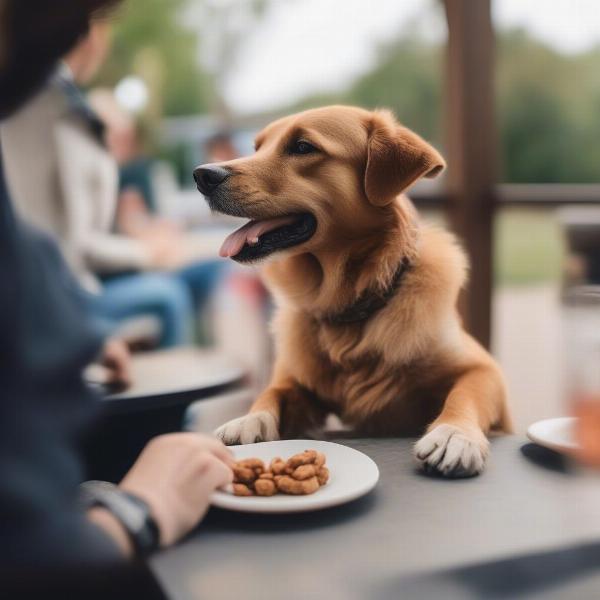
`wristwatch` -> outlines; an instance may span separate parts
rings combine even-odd
[[[120,489],[112,483],[92,480],[80,484],[80,500],[85,511],[100,506],[108,510],[122,525],[130,538],[136,557],[145,557],[157,550],[160,543],[160,534],[159,529],[147,503],[135,495]]]

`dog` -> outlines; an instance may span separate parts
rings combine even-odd
[[[298,436],[322,424],[330,412],[366,435],[423,435],[413,448],[416,459],[426,472],[451,477],[471,476],[482,472],[489,452],[488,431],[511,431],[504,378],[493,358],[464,330],[456,305],[467,274],[467,258],[452,234],[422,221],[403,191],[422,177],[435,177],[446,167],[443,158],[428,142],[400,124],[389,111],[371,111],[345,106],[331,106],[307,111],[275,121],[257,135],[253,156],[197,167],[193,177],[212,210],[252,220],[226,239],[219,254],[244,264],[263,263],[264,279],[278,306],[273,321],[276,357],[270,385],[255,401],[248,415],[223,424],[215,433],[226,444],[250,443]]]

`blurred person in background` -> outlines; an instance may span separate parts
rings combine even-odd
[[[5,142],[3,150],[7,180],[18,211],[24,219],[55,237],[69,265],[89,294],[94,313],[112,329],[127,319],[141,315],[153,315],[159,319],[161,326],[160,347],[182,345],[191,342],[194,317],[193,296],[185,282],[165,271],[179,264],[181,249],[168,238],[151,235],[133,238],[113,232],[118,190],[118,168],[105,143],[105,127],[77,86],[90,81],[106,57],[110,44],[111,21],[102,15],[93,20],[87,33],[67,55],[45,89],[23,108],[2,124],[1,133]]]
[[[161,240],[162,246],[170,248],[173,264],[169,275],[184,285],[191,295],[195,315],[199,315],[205,309],[210,296],[216,288],[227,265],[224,261],[214,258],[198,259],[188,243],[189,233],[181,223],[160,214],[160,200],[157,196],[154,184],[154,173],[155,161],[145,152],[146,142],[141,123],[119,106],[113,94],[107,90],[95,90],[90,93],[90,102],[106,126],[107,147],[119,166],[119,190],[114,228],[117,233],[141,242]],[[202,236],[202,231],[197,231],[191,237]],[[210,332],[198,332],[205,335]]]
[[[6,597],[82,598],[159,597],[161,592],[141,563],[124,561],[128,557],[143,558],[160,547],[172,545],[195,526],[207,509],[211,492],[232,480],[231,455],[218,441],[193,434],[173,434],[158,438],[148,445],[119,486],[88,484],[85,495],[78,491],[83,472],[77,448],[96,412],[97,399],[82,381],[82,370],[100,351],[103,337],[88,314],[82,291],[66,267],[53,240],[48,235],[20,222],[13,211],[0,160],[0,469],[0,588]],[[49,78],[57,59],[72,47],[87,30],[91,15],[116,3],[110,0],[27,0],[0,0],[0,121],[8,118]],[[37,167],[34,155],[23,160],[32,173]],[[0,130],[0,144],[5,151],[8,143]],[[31,194],[44,192],[35,186]]]
[[[211,137],[206,141],[205,148],[206,162],[212,163],[232,160],[238,158],[239,154],[233,142],[231,135],[228,131],[220,131]]]

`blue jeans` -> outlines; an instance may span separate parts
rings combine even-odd
[[[204,307],[210,296],[219,282],[228,263],[223,260],[212,260],[192,264],[182,269],[174,275],[187,286],[191,293],[195,309],[200,309]]]
[[[193,326],[195,312],[204,306],[217,282],[222,267],[216,260],[192,265],[175,273],[141,273],[122,275],[106,279],[103,284],[102,292],[91,300],[92,310],[97,317],[113,326],[122,321],[132,317],[148,315],[157,317],[161,323],[162,334],[158,345],[163,348],[189,344],[193,338]]]

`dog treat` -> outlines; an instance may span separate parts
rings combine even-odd
[[[243,459],[235,463],[233,468],[234,474],[233,492],[237,496],[270,496],[280,493],[292,495],[306,495],[314,493],[329,481],[329,470],[325,466],[326,458],[323,453],[312,450],[305,450],[304,452],[294,455],[286,461],[279,457],[272,459],[268,467],[260,459],[254,458]]]
[[[250,458],[248,459],[244,459],[237,462],[237,466],[248,468],[254,470],[259,470],[262,472],[266,469],[263,461],[259,459],[255,458]]]
[[[258,475],[252,469],[245,467],[237,465],[233,467],[234,475],[234,483],[242,483],[248,485],[253,483],[257,479]]]
[[[285,461],[282,458],[278,457],[272,460],[270,464],[270,471],[275,475],[279,475],[283,473],[285,469],[286,465]]]
[[[316,467],[320,468],[321,467],[325,464],[326,460],[325,454],[321,452],[316,452],[317,455],[314,463]]]
[[[301,480],[297,480],[290,476],[282,476],[277,484],[277,488],[281,493],[293,495],[306,495],[311,494],[318,490],[320,486],[317,477],[312,477],[309,479]]]
[[[314,464],[308,464],[302,465],[296,468],[291,474],[292,477],[297,480],[303,480],[308,479],[315,476],[317,473],[317,471]]]
[[[318,481],[321,486],[325,485],[328,482],[329,478],[329,470],[326,466],[322,466],[317,473],[317,477]]]
[[[255,482],[254,487],[255,491],[258,496],[271,496],[277,493],[277,487],[273,480],[265,479],[260,479]]]
[[[248,486],[244,484],[238,483],[234,483],[233,486],[234,495],[239,496],[251,496],[254,494],[253,493],[252,489]]]
[[[317,456],[317,452],[313,450],[305,450],[303,453],[297,454],[291,457],[286,463],[286,467],[293,469],[299,466],[316,462]]]

